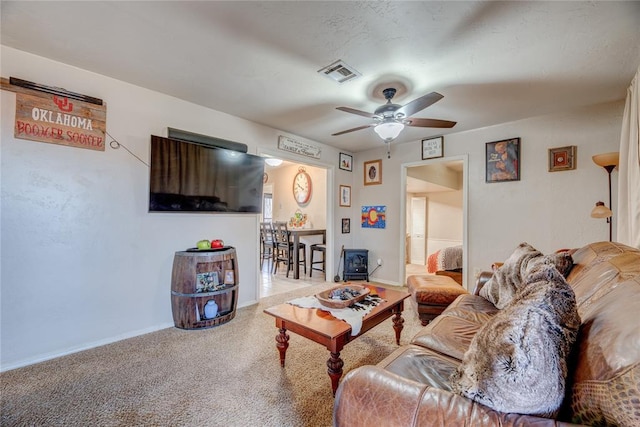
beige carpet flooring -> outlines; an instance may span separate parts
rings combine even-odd
[[[276,331],[274,318],[263,313],[263,309],[299,296],[317,293],[335,285],[323,284],[265,298],[259,304],[238,310],[235,318],[228,323],[211,329],[187,331],[175,328],[167,329],[0,374],[1,426],[330,426],[332,422],[333,399],[326,364],[329,355],[326,349],[291,332],[285,368],[281,368],[275,342]],[[344,373],[364,364],[375,364],[397,348],[390,319],[347,345],[341,354],[344,361]],[[403,316],[405,320],[401,344],[406,344],[421,327],[411,303],[407,300]]]

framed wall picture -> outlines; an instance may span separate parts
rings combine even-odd
[[[386,206],[378,205],[373,206],[362,206],[361,215],[361,224],[362,228],[373,228],[382,229],[386,228]]]
[[[350,207],[351,205],[351,186],[344,185],[340,185],[340,206],[343,207]]]
[[[486,143],[486,182],[490,183],[510,181],[516,181],[520,180],[520,138],[513,138],[504,140]]]
[[[342,218],[342,234],[349,234],[350,232],[350,218]]]
[[[567,146],[565,147],[552,148],[548,150],[549,160],[549,172],[562,171],[571,170],[576,169],[576,154],[577,146]]]
[[[423,160],[427,159],[443,157],[444,152],[443,143],[443,136],[432,138],[422,140],[422,158]]]
[[[375,160],[364,162],[364,185],[373,185],[382,184],[382,159],[377,159],[379,160]]]
[[[350,155],[343,153],[339,153],[339,168],[350,172],[353,170],[353,157]]]

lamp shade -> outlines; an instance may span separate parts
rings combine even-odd
[[[607,218],[612,217],[613,213],[609,208],[605,206],[603,202],[597,202],[595,206],[591,212],[591,217],[594,218]]]
[[[374,131],[384,140],[388,142],[394,140],[400,133],[403,129],[404,125],[395,121],[386,121],[375,126]]]
[[[593,161],[599,166],[603,167],[612,166],[618,166],[619,162],[619,152],[611,152],[609,153],[605,153],[592,156]]]
[[[267,165],[275,167],[280,165],[284,162],[283,161],[282,159],[274,158],[267,158],[266,157],[265,162]]]

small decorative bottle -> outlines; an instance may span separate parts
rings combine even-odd
[[[204,307],[204,316],[206,319],[210,319],[215,318],[218,312],[218,307],[215,301],[216,300],[209,300]]]

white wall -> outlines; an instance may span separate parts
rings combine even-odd
[[[454,246],[462,244],[463,238],[463,214],[462,207],[463,195],[461,189],[456,191],[438,192],[427,193],[427,210],[428,214],[427,235],[427,256],[443,248]]]
[[[454,190],[450,191],[443,191],[419,193],[407,193],[405,206],[406,228],[408,233],[411,233],[411,197],[425,197],[426,201],[426,214],[425,253],[425,265],[428,256],[441,249],[462,244],[463,236],[463,197],[462,190]],[[405,261],[409,263],[410,259]]]
[[[221,238],[228,244],[236,247],[239,266],[239,306],[257,301],[258,257],[258,215],[148,213],[149,172],[147,167],[122,149],[114,150],[108,146],[104,152],[80,149],[12,138],[15,115],[15,93],[1,91],[1,293],[1,315],[0,368],[4,370],[86,348],[173,325],[170,301],[171,272],[174,253],[193,246],[201,238]],[[245,143],[253,154],[263,151],[277,152],[277,130],[109,78],[2,46],[1,76],[12,76],[101,98],[107,102],[107,132],[148,163],[150,135],[166,135],[167,126]],[[328,202],[331,210],[336,204],[338,182],[350,184],[352,174],[336,169],[339,151],[330,147],[290,135],[302,141],[314,143],[322,148],[322,158],[316,162],[328,166],[329,184],[327,194],[335,195]],[[333,243],[338,249],[343,239],[339,236]],[[336,225],[329,223],[327,227],[330,232]],[[295,155],[286,152],[286,157],[295,159]]]
[[[445,157],[468,155],[468,267],[471,273],[489,268],[492,262],[504,260],[520,242],[526,241],[545,253],[567,247],[579,247],[593,241],[608,240],[608,227],[604,220],[591,219],[590,212],[597,201],[608,199],[607,173],[592,162],[591,156],[603,152],[617,151],[624,105],[623,100],[578,110],[522,120],[472,131],[448,135],[444,139]],[[401,259],[404,248],[404,236],[400,227],[402,191],[400,170],[402,165],[428,164],[434,160],[420,161],[421,141],[392,145],[392,158],[387,160],[385,146],[356,154],[354,161],[354,175],[362,177],[364,161],[383,159],[383,185],[364,186],[361,180],[354,180],[353,205],[356,210],[363,205],[387,205],[387,228],[383,230],[354,228],[354,246],[368,248],[372,259],[383,258],[383,265],[372,278],[391,283],[402,283],[401,271],[405,267]],[[484,172],[485,143],[515,137],[521,137],[521,181],[485,184]],[[548,173],[548,148],[577,145],[577,170]],[[617,173],[613,172],[613,207],[617,202]],[[474,274],[467,274],[467,286],[471,286]]]

